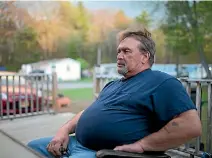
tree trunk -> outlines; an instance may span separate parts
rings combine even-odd
[[[201,36],[199,32],[198,19],[198,17],[196,9],[196,1],[194,1],[193,6],[194,4],[194,9],[195,19],[193,19],[194,21],[193,20],[194,27],[195,43],[196,43],[197,49],[201,62],[202,65],[205,70],[206,74],[207,72],[207,77],[205,78],[210,78],[211,80],[212,76],[211,73],[209,69],[208,62],[207,64],[206,58],[205,56],[203,46],[201,41],[200,43],[199,37]]]
[[[211,73],[209,69],[209,67],[204,54],[203,50],[203,46],[201,45],[199,45],[199,49],[198,50],[199,56],[201,60],[201,63],[203,67],[204,68],[207,75],[207,77],[205,77],[211,79],[212,77]]]
[[[179,66],[180,56],[179,52],[176,52],[176,76],[179,77],[180,77],[179,72]]]

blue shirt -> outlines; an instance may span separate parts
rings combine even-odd
[[[148,69],[128,79],[122,80],[118,80],[110,82],[104,87],[96,101],[83,112],[78,122],[76,129],[76,138],[82,145],[93,150],[108,149],[112,149],[118,145],[133,143],[154,132],[158,131],[172,119],[179,114],[191,109],[196,109],[195,105],[194,105],[180,81],[173,77],[165,73],[159,71],[155,71]]]

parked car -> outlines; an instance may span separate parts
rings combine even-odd
[[[33,84],[31,80],[27,80],[25,77],[17,75],[17,73],[13,72],[0,72],[0,77],[1,75],[0,82],[0,114],[7,115],[7,108],[9,112],[9,114],[16,114],[30,112],[34,112],[43,110],[42,107],[47,107],[47,102],[51,108],[52,104],[52,97],[51,95],[47,97],[43,94],[44,92],[38,86],[37,88],[33,87]],[[66,97],[61,94],[58,94],[56,101],[58,107],[68,106],[71,102],[70,98]],[[8,104],[8,109],[7,107]]]
[[[40,111],[41,109],[42,102],[42,98],[40,90],[38,89],[33,88],[30,84],[28,84],[24,77],[20,77],[15,74],[17,73],[9,72],[1,72],[0,75],[1,75],[0,84],[0,91],[1,95],[0,96],[0,100],[2,108],[0,108],[2,111],[3,115],[7,114],[7,105],[9,105],[8,110],[9,110],[9,114],[15,114],[13,113],[19,114],[20,112],[25,113],[27,108],[28,112],[31,112]]]
[[[48,76],[48,78],[51,82],[52,78],[52,75],[51,74],[47,74],[44,70],[36,69],[34,70],[33,70],[28,74],[31,76],[33,76],[33,79],[39,81],[46,80],[44,79],[46,75],[47,78]]]

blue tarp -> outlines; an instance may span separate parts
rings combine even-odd
[[[6,67],[0,66],[0,71],[6,71]]]

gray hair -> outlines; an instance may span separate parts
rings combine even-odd
[[[128,37],[132,37],[141,43],[139,47],[140,52],[146,51],[145,52],[149,53],[150,57],[149,58],[149,63],[151,67],[154,64],[155,60],[155,55],[156,51],[155,47],[155,43],[151,37],[151,33],[144,28],[140,29],[127,29],[119,33],[118,38],[118,43],[119,43],[123,40]]]

